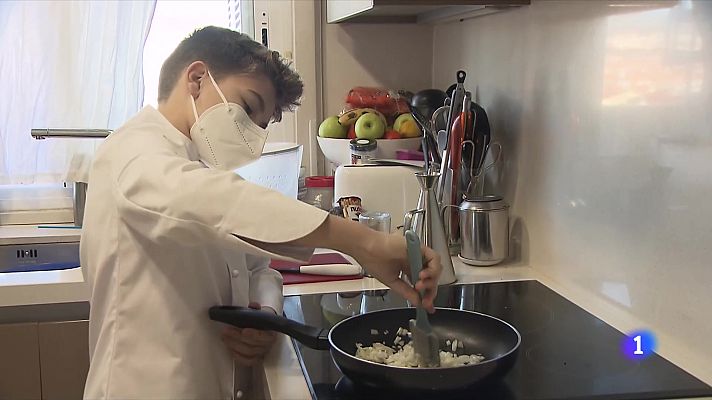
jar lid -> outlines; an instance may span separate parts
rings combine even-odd
[[[510,206],[505,202],[501,196],[489,195],[474,197],[470,198],[466,198],[458,207],[462,210],[489,211],[493,211],[505,209]]]
[[[377,143],[375,139],[352,139],[350,142],[350,146],[351,150],[360,151],[369,151],[377,149]]]
[[[323,188],[334,187],[334,176],[311,176],[306,178],[305,184],[307,188]]]

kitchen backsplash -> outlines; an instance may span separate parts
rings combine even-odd
[[[662,354],[682,349],[693,359],[694,372],[712,380],[712,318],[712,206],[712,8],[712,1],[533,1],[530,6],[458,23],[436,26],[433,35],[433,84],[443,89],[454,81],[454,72],[462,68],[468,72],[467,86],[488,113],[494,138],[504,145],[505,161],[490,179],[490,190],[503,194],[512,207],[514,237],[520,242],[523,261],[558,281],[586,291],[640,321],[639,328],[654,327]]]
[[[400,24],[325,24],[322,38],[324,103],[325,116],[338,114],[343,108],[346,95],[353,86],[372,86],[415,91],[428,88],[431,82],[432,70],[432,27],[428,25]]]

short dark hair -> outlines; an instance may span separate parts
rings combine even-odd
[[[261,73],[271,80],[276,92],[276,104],[272,119],[280,122],[283,111],[292,111],[298,104],[303,91],[303,84],[298,74],[290,68],[291,64],[282,58],[278,52],[271,50],[244,34],[228,29],[212,26],[208,26],[195,31],[181,42],[169,57],[164,62],[160,72],[158,98],[159,102],[166,100],[174,88],[183,70],[194,61],[202,61],[207,64],[214,78],[218,80],[228,75],[238,73]]]

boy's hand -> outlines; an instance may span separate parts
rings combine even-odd
[[[247,328],[240,328],[229,326],[223,330],[221,337],[236,361],[240,364],[246,366],[251,366],[260,362],[266,353],[270,350],[276,339],[276,333],[272,331],[266,331]],[[270,307],[261,307],[260,304],[252,302],[248,307],[266,312],[275,313]]]
[[[421,245],[421,251],[423,255],[423,268],[418,277],[411,277],[412,281],[416,282],[415,289],[399,277],[401,271],[410,276],[409,262],[407,258],[407,248],[405,238],[402,234],[387,234],[372,232],[369,237],[370,241],[363,252],[354,255],[355,260],[374,277],[388,286],[413,304],[421,304],[421,299],[416,290],[425,290],[421,305],[430,312],[434,312],[434,300],[437,292],[438,282],[442,269],[439,256],[431,249]]]

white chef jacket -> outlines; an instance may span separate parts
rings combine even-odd
[[[279,273],[268,268],[268,257],[308,260],[314,250],[276,244],[301,238],[315,230],[326,219],[326,212],[246,181],[232,172],[206,168],[199,160],[193,143],[152,107],[146,107],[101,144],[90,174],[81,243],[81,262],[91,287],[89,341],[91,362],[84,395],[86,399],[189,399],[194,400],[231,399],[241,385],[234,383],[233,358],[219,336],[223,324],[208,319],[208,307],[224,304],[246,306],[250,300],[282,311],[282,282]]]

